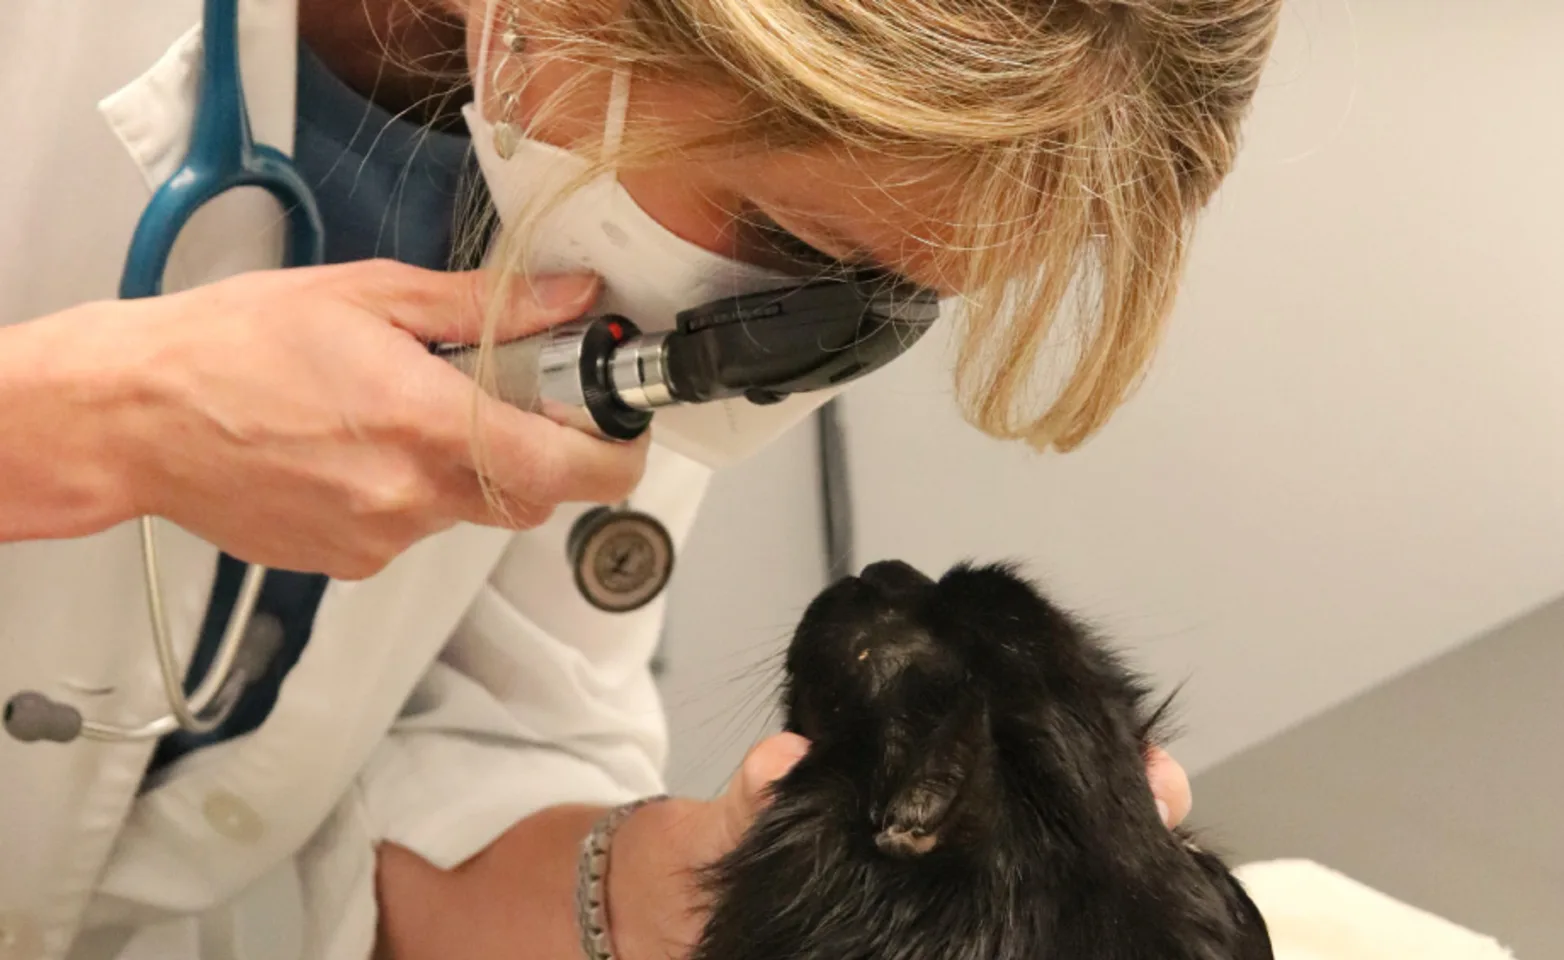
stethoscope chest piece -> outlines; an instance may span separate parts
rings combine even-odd
[[[663,524],[648,514],[623,507],[599,507],[588,512],[578,519],[567,540],[567,550],[577,586],[585,600],[598,609],[612,613],[627,613],[641,608],[661,595],[671,577],[674,559],[674,544]]]

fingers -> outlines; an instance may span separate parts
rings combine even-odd
[[[720,800],[725,843],[723,849],[736,845],[765,802],[768,788],[788,773],[806,754],[809,746],[808,741],[796,735],[783,733],[767,738],[751,750]]]
[[[429,356],[426,376],[417,379],[419,389],[406,382],[402,413],[396,414],[402,434],[416,438],[426,463],[444,465],[440,479],[444,514],[453,520],[525,530],[540,523],[561,503],[616,503],[628,498],[644,473],[650,440],[649,434],[630,442],[607,441],[521,409],[480,391],[471,380],[443,362]],[[488,481],[487,495],[478,478]]]
[[[353,278],[354,290],[362,305],[426,342],[478,342],[492,312],[497,343],[513,339],[577,318],[590,307],[598,292],[598,278],[588,274],[566,274],[536,277],[514,276],[488,271],[450,273],[420,269],[390,262],[379,262],[365,267],[372,275]]]
[[[807,753],[810,742],[795,734],[783,733],[768,738],[759,744],[747,755],[738,775],[738,795],[744,808],[751,816],[763,805],[765,794],[770,785],[787,774]]]
[[[660,883],[669,864],[681,876],[690,877],[690,870],[707,866],[730,852],[742,839],[764,801],[767,786],[783,776],[802,758],[809,744],[801,738],[787,733],[768,738],[752,749],[721,795],[709,801],[692,801],[676,798],[638,810],[625,824],[616,843],[633,844],[643,829],[664,865],[658,868]],[[699,922],[683,932],[691,938],[699,934]],[[685,921],[694,921],[697,915],[685,912]]]
[[[624,499],[638,482],[645,465],[646,443],[622,444],[605,442],[476,392],[472,380],[442,363],[443,370],[419,379],[419,389],[408,386],[417,425],[412,432],[435,444],[439,456],[472,472],[448,492],[456,499],[456,519],[521,528],[536,525],[560,502],[612,502]],[[593,275],[509,276],[490,272],[444,273],[384,261],[363,265],[366,272],[344,278],[363,307],[425,341],[474,342],[481,338],[487,317],[494,316],[496,341],[507,341],[580,316],[595,298],[599,283]],[[477,474],[486,478],[499,502],[493,502],[476,482]],[[473,417],[476,399],[476,433]]]
[[[505,510],[521,515],[540,507],[550,509],[561,502],[616,503],[626,498],[640,480],[645,468],[649,437],[626,443],[605,441],[536,415],[528,414],[485,396],[481,402],[478,443],[475,447],[470,429],[457,431],[450,436],[448,455],[467,470],[474,496],[469,497],[460,518],[471,522],[504,523]],[[477,475],[486,476],[503,509],[498,510],[477,491]]]
[[[1160,748],[1152,747],[1147,756],[1147,773],[1159,812],[1165,824],[1171,828],[1179,825],[1188,817],[1193,805],[1192,789],[1186,772],[1168,753]]]

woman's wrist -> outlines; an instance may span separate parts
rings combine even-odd
[[[715,833],[710,804],[675,797],[639,809],[620,826],[614,838],[606,884],[608,914],[617,960],[668,960],[685,957],[698,938],[702,925],[701,895],[694,865],[710,862],[725,852],[713,839]]]
[[[133,439],[126,430],[134,417],[137,372],[133,336],[124,330],[130,312],[111,302],[85,304],[45,318],[0,329],[0,514],[0,541],[60,538],[92,534],[136,516]]]
[[[458,960],[505,955],[526,944],[526,955],[554,960],[585,960],[578,918],[578,872],[583,841],[611,810],[602,807],[570,805],[545,809],[523,819],[470,860],[451,871],[441,870],[395,845],[381,848],[377,885],[381,910],[376,960]],[[706,805],[676,798],[643,808],[625,820],[613,838],[605,891],[615,955],[620,960],[660,960],[683,956],[699,929],[699,919],[684,886],[693,886],[690,843],[707,846],[700,834]]]

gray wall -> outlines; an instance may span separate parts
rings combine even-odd
[[[661,686],[673,736],[668,778],[672,788],[704,797],[722,787],[750,744],[768,728],[776,675],[773,662],[804,607],[825,582],[814,425],[808,422],[756,457],[716,476],[689,543],[679,559],[671,595],[664,655],[666,669]]]

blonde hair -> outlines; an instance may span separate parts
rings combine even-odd
[[[1179,285],[1193,221],[1234,165],[1240,130],[1274,37],[1282,0],[501,0],[521,3],[522,22],[562,56],[599,71],[628,67],[637,75],[731,93],[746,107],[744,117],[717,130],[678,131],[626,128],[615,166],[716,147],[764,150],[829,145],[937,166],[948,176],[955,221],[949,225],[962,299],[954,390],[967,420],[992,437],[1025,440],[1037,449],[1071,450],[1092,435],[1127,398],[1150,361]],[[1075,343],[1072,362],[1060,385],[1044,385],[1045,350],[1067,315],[1076,322],[1062,340]],[[525,227],[507,239],[512,263],[526,245]]]

